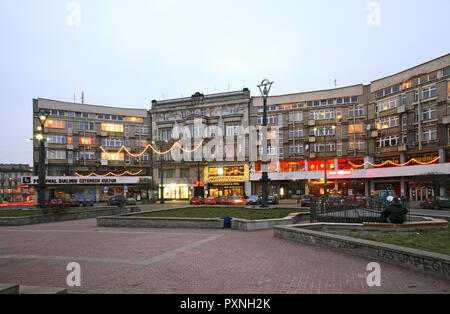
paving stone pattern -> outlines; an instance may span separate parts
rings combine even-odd
[[[272,230],[249,232],[230,230],[111,228],[97,228],[95,219],[16,227],[0,227],[0,282],[34,286],[58,287],[67,288],[69,293],[117,293],[202,294],[206,293],[221,294],[237,294],[358,293],[450,293],[450,282],[380,262],[382,273],[382,287],[367,287],[366,279],[369,273],[366,269],[370,260],[323,248],[315,247],[275,238]],[[81,267],[81,287],[67,287],[66,278],[69,273],[66,269],[69,262],[78,262]]]

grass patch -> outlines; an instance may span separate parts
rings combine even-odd
[[[194,207],[192,208],[187,208],[158,212],[138,214],[136,215],[137,217],[170,218],[219,218],[228,217],[239,218],[249,220],[254,220],[275,219],[287,217],[290,213],[300,212],[296,209],[252,209],[229,207]]]
[[[324,232],[347,236],[390,244],[426,251],[443,254],[450,255],[450,229],[425,229],[421,231],[409,232],[368,231],[333,230],[323,230]]]

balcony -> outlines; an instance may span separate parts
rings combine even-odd
[[[375,130],[371,132],[371,137],[374,138],[378,137],[379,135],[379,130]]]
[[[401,114],[406,112],[406,106],[404,105],[400,106],[397,108],[397,113],[400,114]]]
[[[311,143],[315,143],[316,142],[316,138],[314,137],[309,137],[309,142]]]
[[[407,145],[405,144],[401,145],[398,146],[398,151],[401,152],[406,152],[407,150]]]
[[[446,115],[448,116],[444,116],[442,119],[442,124],[450,124],[450,115]]]
[[[399,147],[397,146],[393,146],[395,147],[387,147],[379,148],[377,149],[377,153],[381,154],[390,153],[398,152],[399,151]]]
[[[308,120],[308,126],[313,127],[316,125],[316,121],[314,120]]]

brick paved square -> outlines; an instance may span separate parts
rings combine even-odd
[[[398,267],[381,263],[383,287],[369,288],[366,283],[368,259],[353,256],[342,253],[274,238],[271,230],[252,233],[228,230],[154,229],[97,228],[95,219],[33,226],[0,228],[0,282],[9,282],[30,285],[66,287],[67,263],[75,261],[81,265],[81,288],[68,288],[69,293],[123,293],[202,294],[206,293],[221,294],[249,294],[352,293],[450,293],[450,282],[420,274]]]

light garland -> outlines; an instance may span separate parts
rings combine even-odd
[[[361,165],[356,165],[351,162],[348,163],[353,167],[357,168],[361,168],[367,165],[368,164],[374,167],[382,167],[386,165],[390,164],[394,166],[401,167],[406,166],[413,162],[418,164],[421,165],[429,165],[437,162],[440,158],[441,157],[437,157],[437,158],[429,162],[422,162],[414,158],[405,163],[401,164],[394,163],[393,161],[389,160],[381,164],[377,165],[372,163],[368,161]]]
[[[186,153],[192,153],[196,151],[203,145],[204,141],[203,139],[193,150],[189,150],[182,147],[179,143],[179,142],[174,143],[170,149],[166,151],[159,151],[155,149],[151,144],[147,145],[145,149],[140,153],[138,154],[134,154],[132,153],[124,146],[121,147],[118,152],[112,154],[119,154],[123,151],[124,151],[130,156],[137,158],[142,156],[150,149],[155,153],[159,155],[166,155],[174,150],[176,146],[177,147],[181,149],[180,150]],[[101,145],[100,148],[104,153],[108,153]]]
[[[96,174],[98,173],[93,172],[87,175],[82,175],[76,172],[75,174],[80,177],[86,178],[94,176],[97,177],[105,177],[109,176],[120,177],[127,175],[134,176],[136,176],[142,173],[143,171],[143,169],[141,169],[141,170],[135,173],[132,173],[128,171],[126,171],[120,174],[115,174],[111,172],[108,173],[104,175]]]

